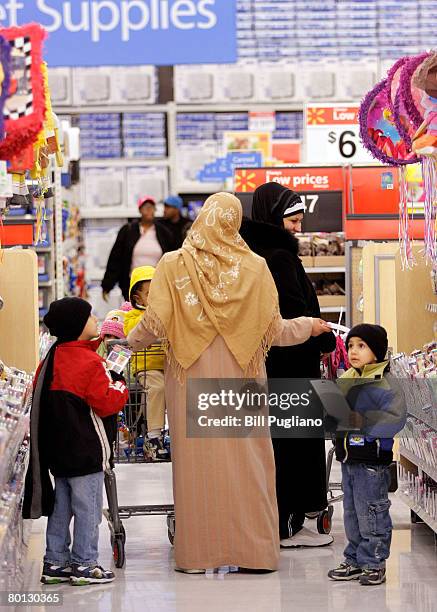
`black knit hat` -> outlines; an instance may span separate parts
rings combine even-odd
[[[388,341],[386,329],[378,325],[368,324],[358,324],[351,329],[346,340],[346,348],[348,348],[349,340],[353,337],[357,337],[363,340],[367,344],[374,354],[378,362],[384,361],[385,359],[388,347]]]
[[[65,342],[77,340],[82,333],[90,315],[93,307],[83,299],[74,297],[67,297],[51,303],[48,313],[44,316],[44,323],[49,330],[51,335],[56,337],[61,341]]]

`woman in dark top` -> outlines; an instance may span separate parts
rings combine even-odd
[[[268,183],[255,190],[251,218],[243,221],[240,233],[251,249],[266,260],[278,290],[281,315],[285,318],[304,316],[320,317],[320,309],[314,288],[306,273],[298,254],[298,241],[294,234],[300,231],[305,208],[298,194],[276,183]],[[314,532],[304,527],[305,513],[319,512],[327,507],[325,441],[321,439],[275,438],[273,442],[276,466],[276,483],[282,547],[307,546],[323,546],[334,541],[331,536]],[[320,378],[320,363],[321,355],[335,350],[336,342],[334,333],[325,333],[300,345],[281,348],[275,347],[270,350],[266,364],[268,378]]]
[[[109,257],[105,274],[102,283],[103,296],[105,300],[117,283],[125,299],[129,301],[129,288],[131,273],[135,267],[146,265],[156,266],[163,254],[177,248],[172,232],[161,223],[155,222],[155,214],[156,202],[151,196],[145,196],[138,201],[138,205],[141,216],[139,220],[124,225],[119,232]]]

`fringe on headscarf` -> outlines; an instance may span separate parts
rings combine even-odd
[[[147,307],[143,318],[146,326],[160,341],[168,363],[177,381],[182,385],[186,382],[186,371],[178,361],[173,351],[165,330],[164,326],[159,318],[149,305]],[[261,343],[253,355],[244,371],[244,377],[256,377],[259,373],[262,366],[265,362],[269,351],[280,329],[282,319],[278,308],[262,339]]]

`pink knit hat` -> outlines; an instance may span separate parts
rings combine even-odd
[[[118,310],[113,310],[108,313],[105,320],[102,325],[100,335],[103,339],[106,335],[110,335],[120,339],[125,339],[126,337],[124,333],[124,322],[125,312]]]

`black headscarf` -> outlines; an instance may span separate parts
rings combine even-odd
[[[252,208],[252,218],[254,221],[272,224],[284,228],[283,219],[284,212],[291,206],[296,203],[301,202],[300,196],[295,192],[277,183],[269,182],[257,188],[254,193]]]

